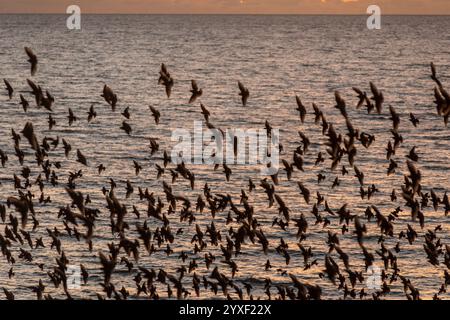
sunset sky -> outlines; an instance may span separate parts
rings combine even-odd
[[[94,0],[0,0],[0,13],[64,13],[67,6],[73,4],[79,5],[84,13],[226,13],[243,13],[268,14],[275,13],[310,14],[366,14],[367,7],[372,4],[378,4],[384,14],[450,14],[450,0]]]

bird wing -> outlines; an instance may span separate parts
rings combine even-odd
[[[4,82],[6,86],[6,87],[8,90],[9,92],[11,90],[12,92],[13,89],[9,82],[5,79],[4,78]]]
[[[374,96],[375,97],[379,96],[379,92],[377,88],[373,82],[370,82],[370,87],[372,92]]]
[[[32,81],[28,79],[27,78],[27,82],[28,84],[31,88],[33,92],[33,94],[36,94],[39,90],[38,86]]]
[[[431,65],[432,76],[435,78],[436,76],[436,70],[435,66],[433,62],[432,61],[430,65]]]
[[[168,98],[170,98],[171,94],[172,88],[170,85],[166,85],[165,87],[166,89],[166,93]]]
[[[167,68],[165,64],[163,63],[161,66],[161,73],[165,75],[168,75]]]
[[[298,108],[301,112],[306,112],[306,109],[304,105],[303,105],[301,100],[299,96],[296,96],[296,100]]]
[[[35,55],[30,47],[26,47],[24,48],[26,53],[30,59],[31,60],[36,60],[36,55]]]
[[[29,58],[29,62],[31,63],[31,75],[34,76],[37,70],[37,58],[35,54],[33,52],[31,48],[27,47],[25,47],[25,51],[27,54]]]
[[[359,88],[353,87],[352,89],[359,95],[363,95],[363,93]]]
[[[211,114],[209,112],[203,104],[200,105],[200,106],[202,110],[202,113],[206,115],[207,115]]]
[[[193,92],[197,92],[198,90],[198,86],[195,80],[191,80],[191,81]]]
[[[239,80],[238,82],[238,86],[241,92],[241,93],[245,93],[247,89],[245,87]]]

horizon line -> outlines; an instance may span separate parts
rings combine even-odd
[[[97,12],[87,12],[81,14],[86,15],[222,15],[226,16],[239,15],[245,16],[246,15],[274,16],[369,16],[369,14],[353,13],[213,13],[215,12],[209,13],[158,13],[136,12],[111,12],[107,13]],[[0,12],[0,15],[71,15],[67,13],[47,12]],[[450,16],[450,13],[429,13],[425,14],[411,13],[386,13],[382,16]]]

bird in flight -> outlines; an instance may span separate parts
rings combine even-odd
[[[240,91],[239,95],[241,96],[242,103],[244,107],[247,105],[248,97],[249,99],[250,94],[249,90],[244,86],[242,82],[240,82],[239,80],[238,85]]]
[[[28,47],[24,47],[25,51],[28,56],[29,60],[28,61],[31,65],[31,76],[33,76],[35,75],[37,70],[38,60],[37,56],[33,53],[32,49]]]
[[[191,104],[195,102],[197,98],[201,97],[203,93],[203,90],[198,88],[197,82],[194,80],[192,80],[191,83],[192,88],[191,91],[192,95],[189,101],[189,104]]]
[[[4,84],[5,82],[6,89],[8,93],[8,96],[11,101],[12,97],[14,90],[9,82],[5,79],[4,80]]]

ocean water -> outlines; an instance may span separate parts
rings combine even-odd
[[[189,182],[180,178],[172,185],[174,194],[185,195],[194,203],[207,182],[214,195],[229,194],[238,205],[242,188],[246,190],[250,176],[258,187],[248,195],[255,215],[270,243],[267,255],[262,252],[260,244],[246,241],[239,256],[233,258],[239,267],[233,282],[243,289],[243,282],[253,285],[253,298],[267,298],[264,292],[264,279],[272,279],[272,299],[277,297],[276,285],[292,287],[289,272],[305,283],[321,285],[323,299],[341,299],[344,292],[321,275],[329,248],[326,243],[328,230],[339,234],[341,248],[349,255],[351,269],[367,275],[351,222],[349,232],[342,236],[338,218],[330,216],[319,207],[321,214],[332,222],[325,228],[315,224],[315,219],[299,192],[297,181],[303,182],[312,192],[313,203],[318,190],[335,212],[346,203],[352,214],[361,216],[368,229],[364,242],[380,268],[384,265],[377,253],[380,231],[375,221],[368,222],[364,216],[367,206],[376,205],[385,216],[400,206],[403,210],[394,224],[394,237],[386,237],[385,246],[392,250],[399,241],[401,250],[396,256],[401,275],[407,277],[420,292],[421,298],[430,300],[444,282],[445,264],[435,267],[429,263],[423,247],[425,233],[441,224],[438,234],[443,244],[450,244],[450,228],[442,204],[436,213],[432,207],[424,208],[425,229],[414,221],[399,192],[407,170],[405,156],[414,145],[417,149],[424,193],[433,189],[441,198],[450,188],[450,131],[436,113],[429,63],[434,60],[444,87],[450,83],[450,50],[450,17],[415,16],[383,17],[381,30],[367,30],[365,16],[258,16],[82,15],[82,31],[68,31],[64,15],[0,15],[0,77],[8,79],[16,91],[12,100],[2,90],[0,98],[0,147],[10,159],[0,171],[0,200],[4,205],[8,196],[17,196],[12,174],[20,175],[22,169],[15,155],[11,129],[19,133],[27,122],[32,122],[39,141],[46,137],[65,138],[73,147],[67,160],[61,145],[49,153],[50,162],[61,161],[57,187],[45,182],[44,194],[51,197],[52,203],[38,204],[40,193],[36,184],[29,189],[35,194],[34,204],[39,226],[32,234],[33,242],[42,236],[46,248],[32,249],[13,241],[10,248],[17,263],[9,265],[5,257],[0,258],[0,286],[12,291],[18,299],[36,299],[31,288],[41,279],[46,288],[44,293],[56,298],[65,298],[62,288],[55,288],[47,273],[56,266],[57,253],[46,230],[56,228],[61,231],[62,248],[71,265],[83,264],[90,274],[88,284],[70,292],[74,298],[96,298],[96,293],[104,294],[98,252],[108,253],[108,243],[120,241],[111,233],[110,218],[102,188],[110,189],[110,177],[117,183],[116,195],[127,208],[128,239],[137,239],[135,224],[146,219],[147,203],[138,198],[137,187],[147,188],[166,204],[161,181],[172,182],[169,170],[157,181],[156,163],[161,164],[162,151],[172,149],[171,132],[178,127],[193,131],[194,122],[203,120],[199,104],[203,103],[211,112],[210,122],[221,128],[263,129],[266,120],[280,131],[280,141],[284,147],[281,158],[291,161],[293,152],[300,144],[298,131],[304,132],[312,142],[304,158],[306,172],[295,172],[290,182],[282,169],[276,190],[290,209],[292,219],[304,213],[309,225],[304,247],[311,247],[319,265],[305,271],[293,221],[285,231],[271,223],[279,215],[276,203],[271,209],[259,182],[263,178],[255,166],[230,166],[233,173],[228,183],[222,170],[215,171],[211,165],[189,165],[196,177],[195,190],[190,190]],[[220,248],[209,243],[205,251],[216,255],[216,259],[208,271],[202,253],[194,255],[192,241],[197,223],[204,232],[212,220],[221,232],[223,245],[230,226],[237,228],[239,223],[225,224],[229,208],[212,218],[209,210],[195,213],[196,220],[192,225],[180,221],[179,203],[177,212],[168,215],[172,232],[183,227],[183,233],[175,236],[170,257],[165,254],[166,243],[150,257],[141,243],[139,260],[130,273],[123,263],[117,265],[111,281],[118,290],[123,286],[137,299],[134,281],[139,266],[175,275],[178,268],[195,258],[198,264],[196,275],[209,277],[214,266],[231,279],[231,270],[223,261]],[[318,151],[327,154],[320,126],[314,124],[312,102],[317,104],[339,133],[346,135],[345,123],[335,106],[334,93],[337,89],[345,100],[354,127],[377,137],[368,150],[357,143],[356,165],[365,173],[365,188],[373,184],[381,191],[368,200],[359,196],[359,184],[346,158],[343,163],[351,174],[343,177],[339,170],[331,171],[329,158],[320,166],[314,166]],[[69,172],[81,170],[84,175],[77,180],[77,190],[90,195],[92,202],[89,206],[100,210],[93,237],[93,251],[89,251],[86,243],[68,236],[57,211],[71,202],[64,189]],[[400,132],[405,140],[393,158],[400,164],[395,175],[387,176],[386,146],[391,136],[388,104],[394,106],[401,117]],[[381,115],[369,114],[363,109],[356,110],[357,99],[351,88],[355,86],[369,92],[370,80],[384,92],[385,104]],[[27,77],[49,90],[55,98],[52,116],[57,122],[52,131],[47,127],[48,111],[35,106],[27,86]],[[160,63],[166,63],[175,82],[171,98],[167,99],[163,87],[158,85]],[[33,152],[23,136],[20,144],[33,182],[42,170],[36,164]],[[119,99],[116,113],[100,97],[104,83],[113,88]],[[39,58],[38,73],[31,78],[24,46],[31,47]],[[419,236],[412,245],[397,236],[408,224],[414,227]],[[195,79],[204,92],[195,104],[188,104],[191,79]],[[405,299],[402,282],[392,282],[387,299]],[[251,95],[247,107],[241,107],[237,80],[249,87]],[[124,117],[120,114],[128,106],[133,133],[128,137],[120,128]],[[296,108],[295,94],[300,96],[308,111],[305,124],[301,124]],[[289,266],[276,250],[281,238],[287,243],[291,260]],[[200,299],[224,299],[221,291],[216,295],[202,287]],[[183,283],[193,299],[197,298],[192,288],[192,274],[186,273]],[[149,104],[161,111],[161,122],[156,126],[148,108]],[[88,168],[76,162],[76,149],[80,149],[89,161]],[[150,155],[149,138],[157,138],[161,151]],[[31,102],[26,114],[18,103],[20,92]],[[19,258],[20,247],[31,252],[34,261],[27,262]],[[87,113],[91,104],[95,104],[97,118],[88,124]],[[411,111],[421,120],[417,129],[407,120]],[[152,231],[163,225],[160,221],[148,217],[147,222]],[[79,120],[69,127],[67,116],[70,107]],[[127,200],[125,188],[128,179],[136,191]],[[156,283],[161,298],[167,298],[166,285]],[[139,176],[134,174],[133,159],[144,167]],[[332,255],[345,276],[344,265],[334,251]],[[392,188],[397,189],[398,201],[390,202]],[[330,189],[336,175],[342,181],[339,187]],[[134,204],[142,214],[138,220],[131,211]],[[178,258],[182,250],[190,256],[184,263]],[[99,176],[96,168],[101,162],[107,170]],[[326,181],[317,184],[318,173],[326,175]],[[355,287],[371,292],[364,281]],[[263,270],[268,258],[273,267],[270,271]],[[16,275],[10,279],[7,274],[12,266]],[[10,221],[0,224],[1,234]],[[10,207],[6,213],[20,216]],[[118,259],[126,255],[122,248]],[[230,297],[237,297],[231,288]],[[32,230],[30,222],[25,229]]]

